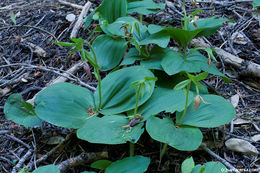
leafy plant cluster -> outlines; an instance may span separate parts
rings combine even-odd
[[[155,3],[151,0],[144,0],[140,1],[134,0],[104,0],[100,6],[87,17],[85,25],[89,26],[92,20],[96,20],[100,23],[96,30],[99,34],[91,44],[80,38],[73,38],[71,42],[58,42],[59,45],[72,47],[72,52],[80,51],[82,60],[91,64],[94,68],[94,73],[98,83],[97,90],[93,93],[85,88],[69,83],[58,83],[48,87],[38,94],[33,105],[22,100],[22,96],[18,94],[10,95],[4,106],[4,111],[7,118],[26,127],[41,126],[43,121],[63,127],[76,129],[78,138],[92,143],[103,144],[119,144],[130,143],[130,157],[115,162],[105,161],[99,161],[94,163],[93,167],[103,170],[107,173],[120,172],[145,172],[151,159],[141,156],[134,156],[134,145],[146,129],[151,138],[164,144],[160,157],[162,158],[168,145],[178,150],[185,151],[194,151],[201,145],[203,136],[199,128],[211,128],[220,126],[230,122],[234,117],[235,111],[232,105],[220,96],[209,94],[206,87],[200,82],[210,74],[222,77],[226,81],[230,81],[215,66],[212,61],[216,61],[212,49],[203,49],[209,57],[206,57],[199,52],[199,48],[189,48],[190,41],[195,38],[211,35],[229,19],[212,17],[196,21],[195,16],[200,10],[195,11],[188,16],[185,11],[181,28],[172,28],[151,24],[147,26],[142,23],[142,15],[150,14],[164,8],[164,5]],[[218,163],[212,162],[202,165],[194,166],[194,161],[188,160],[183,163],[182,172],[207,172],[207,170],[213,170],[220,173],[220,169],[212,169],[218,164],[217,168],[225,166]],[[179,51],[167,47],[171,39],[179,44]],[[127,15],[134,13],[141,15],[139,20]],[[110,72],[102,80],[100,72]],[[187,162],[192,164],[187,167]]]

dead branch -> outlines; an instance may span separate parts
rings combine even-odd
[[[200,147],[205,151],[218,160],[228,168],[232,170],[232,172],[240,173],[237,169],[224,159],[220,157],[220,156],[216,154],[212,151],[204,144],[202,143]]]
[[[59,171],[63,172],[67,169],[71,167],[73,167],[81,165],[87,163],[93,162],[97,160],[104,159],[108,158],[108,153],[106,152],[100,152],[96,153],[92,152],[85,152],[73,158],[71,158],[62,162],[56,166],[61,170]]]
[[[240,58],[230,53],[229,53],[222,49],[218,48],[214,48],[217,54],[220,55],[225,64],[229,64],[237,68],[242,71],[243,75],[248,75],[248,76],[252,75],[255,77],[260,77],[260,65],[253,62],[247,61]],[[210,45],[206,43],[201,39],[193,39],[191,43],[194,46],[207,47],[205,48],[210,47]]]
[[[83,23],[83,19],[87,14],[90,8],[90,7],[92,4],[89,0],[84,6],[79,16],[77,21],[74,26],[71,33],[70,38],[76,37],[79,30]]]
[[[31,149],[29,150],[28,151],[19,161],[16,166],[14,166],[11,173],[16,173],[18,169],[20,169],[23,165],[26,160],[31,156],[33,151]]]
[[[63,5],[69,6],[75,8],[79,9],[83,9],[83,6],[71,3],[72,2],[62,1],[64,0],[59,0],[57,1]]]

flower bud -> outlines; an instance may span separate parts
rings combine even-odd
[[[195,111],[196,111],[198,107],[199,107],[203,100],[203,98],[199,95],[197,95],[194,99],[195,107]]]

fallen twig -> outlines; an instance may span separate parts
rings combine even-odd
[[[59,144],[52,149],[44,155],[43,156],[36,160],[36,165],[37,165],[42,162],[44,161],[55,152],[60,148],[64,146],[66,142],[67,143],[69,141],[74,134],[75,133],[71,133],[67,135],[64,141]],[[26,166],[31,169],[32,169],[32,167],[34,163],[32,162],[31,162]]]
[[[31,148],[29,151],[28,149],[28,151],[19,161],[16,165],[17,166],[14,166],[11,173],[16,173],[18,169],[20,169],[23,165],[26,160],[31,156],[32,152]]]
[[[224,63],[233,65],[235,67],[241,70],[244,76],[245,75],[252,75],[255,77],[260,77],[260,65],[249,61],[244,60],[230,53],[229,53],[222,49],[218,48],[214,48],[217,54],[221,56],[224,62]],[[210,47],[210,45],[209,45],[202,40],[200,39],[193,39],[191,43],[192,43],[193,46]]]
[[[240,173],[237,169],[224,159],[219,156],[209,149],[205,144],[201,144],[201,145],[200,147],[205,151],[218,160],[228,168],[232,170],[232,172]]]
[[[84,6],[79,16],[77,21],[74,26],[71,33],[70,38],[76,37],[78,32],[80,28],[83,23],[83,19],[87,14],[90,8],[90,7],[92,4],[89,0]]]
[[[71,158],[62,162],[56,166],[61,170],[59,171],[63,172],[67,169],[71,167],[73,167],[81,165],[87,163],[93,162],[97,160],[104,159],[108,158],[108,153],[106,152],[100,152],[96,153],[92,152],[85,152],[73,158]]]
[[[70,70],[66,71],[50,67],[46,67],[33,65],[24,63],[13,63],[15,64],[1,65],[0,68],[14,66],[22,66],[26,68],[38,69],[46,71],[52,72],[59,75],[64,77],[72,81],[77,82],[81,85],[91,90],[95,91],[96,89],[96,88],[89,85],[85,83],[75,76],[68,71]],[[60,71],[62,72],[59,72]]]
[[[15,141],[25,146],[26,148],[31,149],[31,147],[27,144],[21,140],[17,138],[14,136],[8,134],[4,135]]]
[[[0,30],[2,30],[10,28],[17,28],[22,27],[31,28],[44,32],[48,34],[55,39],[56,42],[58,42],[57,38],[51,33],[50,32],[38,27],[33,26],[29,25],[8,25],[10,26],[5,26],[0,28]]]
[[[79,9],[83,9],[83,6],[71,3],[72,2],[62,1],[64,0],[59,0],[57,1],[63,5],[66,5],[71,7]]]

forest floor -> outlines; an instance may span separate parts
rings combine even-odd
[[[128,144],[110,145],[92,144],[78,139],[71,129],[62,128],[46,123],[41,127],[27,129],[6,119],[3,112],[4,104],[9,95],[16,93],[22,94],[24,100],[29,100],[38,92],[48,85],[48,83],[65,74],[64,72],[82,61],[78,54],[69,55],[70,49],[53,44],[52,41],[68,41],[74,24],[65,19],[68,14],[80,15],[81,9],[61,4],[59,1],[45,0],[0,0],[0,7],[0,172],[11,172],[14,166],[21,168],[28,166],[34,167],[49,164],[58,164],[66,160],[77,156],[83,153],[102,152],[107,152],[109,160],[114,161],[128,156]],[[260,157],[248,154],[230,151],[225,145],[225,141],[230,138],[236,138],[248,141],[260,152],[260,142],[253,141],[251,137],[260,133],[260,81],[259,76],[250,75],[243,66],[239,67],[224,63],[219,55],[217,57],[220,63],[216,66],[233,81],[228,84],[218,77],[210,76],[205,81],[212,91],[221,95],[227,99],[231,99],[236,108],[237,119],[228,125],[211,129],[201,129],[204,136],[203,142],[215,153],[243,172],[255,172],[260,166]],[[209,17],[213,11],[215,16],[233,19],[235,23],[228,23],[215,34],[203,40],[212,46],[220,48],[242,59],[246,62],[251,62],[260,65],[260,21],[252,7],[252,2],[215,3],[229,1],[212,1],[213,3],[198,2],[197,7],[205,11],[199,14],[200,18]],[[219,160],[201,149],[191,152],[182,152],[169,147],[167,153],[159,165],[160,143],[153,140],[146,133],[141,138],[141,142],[136,145],[136,153],[151,158],[151,163],[147,172],[180,172],[181,164],[186,158],[192,156],[197,164],[202,164],[208,161],[217,161]],[[181,4],[177,1],[168,1],[165,10],[161,10],[155,14],[144,17],[144,22],[168,26],[179,27],[183,13]],[[68,81],[79,85],[83,82],[96,88],[97,82],[93,79],[89,79],[82,63],[73,74],[67,75]],[[89,166],[93,160],[88,160],[78,166],[67,165],[72,167],[67,169],[66,172],[78,172],[96,170]],[[77,36],[88,40],[93,26],[84,31],[82,26]],[[196,7],[187,2],[187,13],[194,11]],[[82,6],[87,2],[80,0],[71,0],[72,3]],[[92,10],[100,4],[100,0],[96,1],[92,0]],[[12,13],[15,17],[16,27],[11,19]],[[26,159],[18,165],[22,158]],[[36,162],[44,156],[49,156]],[[26,153],[31,157],[25,158]],[[50,150],[55,151],[50,154]],[[162,0],[157,2],[166,2]],[[33,27],[24,27],[29,25]]]

